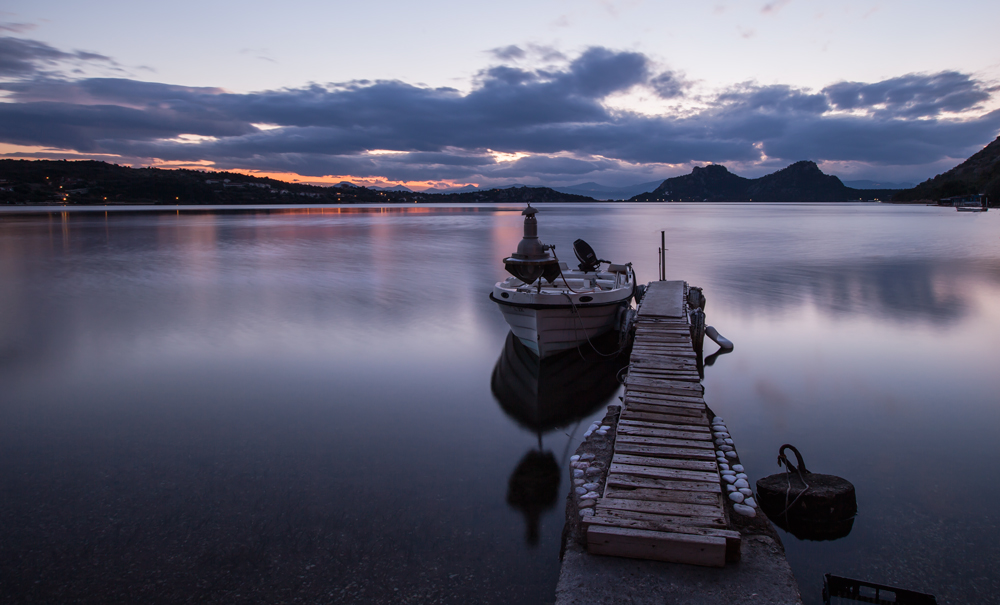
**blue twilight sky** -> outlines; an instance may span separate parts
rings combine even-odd
[[[0,21],[0,153],[7,157],[95,158],[135,165],[198,166],[292,176],[316,182],[439,184],[570,184],[588,181],[620,186],[689,172],[692,166],[718,162],[745,176],[757,176],[806,158],[844,179],[920,181],[957,164],[1000,134],[1000,46],[995,39],[1000,3],[970,0],[947,3],[868,0],[828,3],[799,0],[688,2],[633,0],[342,2],[177,1],[167,4],[116,1],[6,0]]]

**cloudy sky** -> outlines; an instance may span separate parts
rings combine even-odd
[[[569,184],[592,181],[607,185],[633,184],[689,172],[692,166],[718,162],[745,176],[758,176],[806,158],[846,180],[920,181],[951,167],[1000,135],[1000,45],[994,40],[1000,2],[977,0],[950,2],[850,0],[835,3],[798,0],[687,2],[636,0],[509,0],[500,4],[451,1],[285,2],[178,0],[168,4],[128,1],[6,0],[0,24],[0,157],[99,158],[122,164],[233,169],[313,182],[430,185]]]

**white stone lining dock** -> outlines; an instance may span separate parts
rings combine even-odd
[[[610,406],[608,416],[591,428],[572,461],[574,477],[585,476],[586,492],[569,495],[562,570],[557,591],[557,603],[788,603],[801,603],[797,587],[776,534],[763,514],[757,515],[748,481],[727,428],[706,405],[688,320],[687,285],[680,281],[651,282],[641,302],[622,406]]]

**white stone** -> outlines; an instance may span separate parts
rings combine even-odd
[[[730,438],[726,438],[725,437],[724,442],[729,445],[734,445],[734,440]]]
[[[584,471],[581,469],[574,469],[573,472],[573,477],[576,478],[582,478],[584,475]]]
[[[600,468],[596,467],[590,467],[585,471],[588,476],[593,476],[600,475],[602,471]]]
[[[718,448],[724,452],[729,452],[734,450],[734,447],[731,445],[723,445]]]
[[[590,491],[583,495],[581,499],[596,499],[600,497],[600,496],[601,495],[594,491]]]
[[[590,482],[583,485],[584,488],[588,491],[592,491],[596,490],[600,487],[599,483],[594,482]]]
[[[596,500],[592,499],[587,499],[583,500],[580,500],[578,505],[580,509],[592,507],[596,505]]]
[[[576,487],[574,490],[576,494],[582,496],[588,492],[588,490],[581,486],[580,487]]]
[[[730,451],[725,454],[727,458],[729,458],[733,459],[737,458],[737,455],[735,451]]]
[[[729,492],[728,496],[730,500],[736,503],[740,503],[744,501],[744,495],[739,492]]]
[[[745,499],[746,506],[747,505],[756,508],[757,505],[755,501],[752,497],[749,497]]]
[[[721,478],[724,481],[731,484],[734,484],[737,480],[734,476],[728,475],[722,475]]]
[[[736,475],[735,471],[729,470],[720,470],[721,475],[736,476]]]
[[[593,516],[594,514],[594,509],[592,508],[581,508],[579,511],[580,516]],[[750,509],[751,511],[754,509]]]
[[[721,450],[717,450],[716,453],[717,457],[721,457],[720,458],[725,456],[725,452]]]
[[[590,437],[593,431],[592,430],[588,430],[583,434],[583,438],[586,439]]]
[[[743,495],[748,497],[753,495],[752,489],[748,488],[739,488],[739,490]]]
[[[744,473],[737,473],[736,476],[741,479],[750,479],[747,477],[749,476]]]
[[[725,463],[720,463],[719,466],[720,470],[729,470],[729,465]]]
[[[728,462],[728,459],[724,457],[720,457],[718,458],[717,459],[717,463],[722,464]]]
[[[727,483],[726,488],[728,492],[732,492],[737,491],[734,485],[728,484]]]
[[[585,461],[592,461],[595,457],[595,455],[591,453],[587,453],[580,456],[579,455],[580,460]]]
[[[724,439],[727,438],[731,437],[731,436],[728,432],[722,431],[717,431],[712,435],[716,438]]]
[[[607,435],[607,431],[603,430],[599,430],[594,433],[600,436],[605,436]]]
[[[742,515],[752,518],[756,516],[755,508],[742,504],[734,504],[733,507],[736,512]]]
[[[574,485],[577,486],[582,486],[586,480],[582,478],[577,478],[573,480]]]
[[[581,456],[579,455],[574,455],[570,457],[570,460],[572,462],[570,463],[579,461],[581,458]]]
[[[603,425],[599,427],[602,430],[606,430],[604,431],[610,430],[611,426],[609,425]]]
[[[747,488],[749,487],[749,483],[744,479],[735,479],[734,477],[735,482],[734,485],[738,488]]]
[[[738,472],[744,472],[745,468],[741,465],[737,464],[732,467],[733,469],[734,470]]]
[[[713,424],[718,423],[723,423],[724,421],[721,417],[717,416],[716,415],[713,419]]]
[[[717,438],[714,442],[716,446],[720,446],[725,444],[725,440],[721,438]]]

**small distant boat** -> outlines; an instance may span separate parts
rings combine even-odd
[[[974,195],[958,196],[941,199],[940,205],[955,207],[959,212],[986,212],[988,209],[988,199],[986,195],[982,194],[972,194]]]
[[[570,269],[555,256],[554,246],[542,244],[537,235],[536,209],[529,205],[524,211],[524,235],[514,254],[504,260],[505,268],[513,276],[495,284],[490,297],[498,305],[513,333],[523,344],[541,359],[561,351],[574,348],[610,330],[627,331],[634,317],[631,301],[636,289],[635,275],[630,263],[617,265],[598,258],[592,248],[580,238],[574,242],[574,251],[580,263],[577,269]]]

